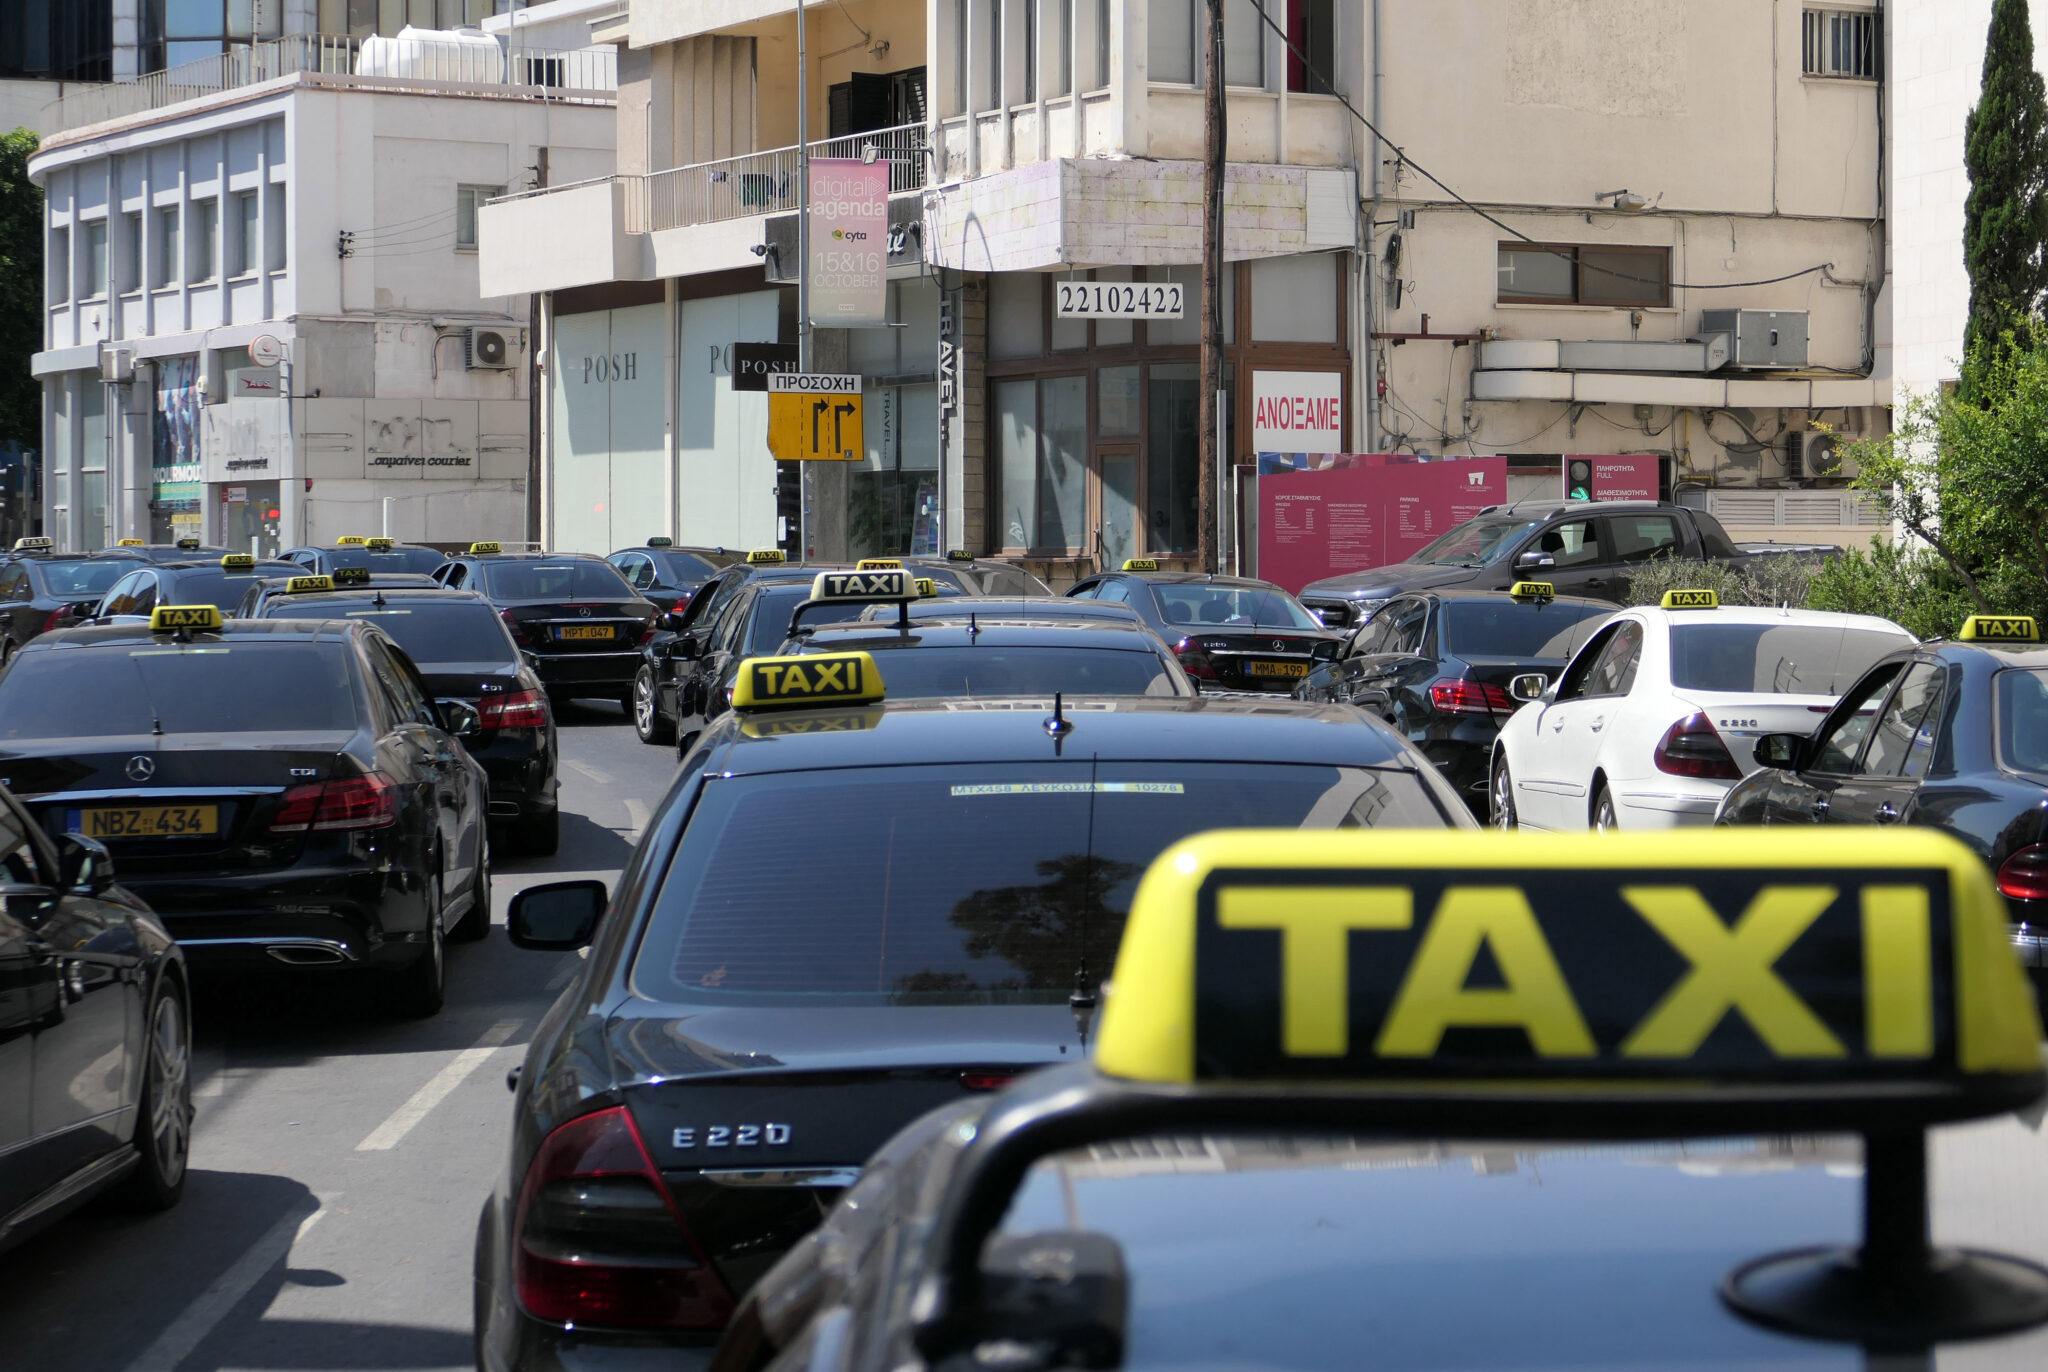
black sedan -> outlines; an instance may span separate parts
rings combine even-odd
[[[63,626],[72,628],[84,623],[146,622],[157,605],[212,604],[231,616],[260,582],[297,571],[292,563],[258,562],[249,554],[230,554],[213,563],[146,564],[126,572],[98,603]]]
[[[633,682],[642,660],[642,647],[656,635],[657,607],[633,590],[610,563],[590,555],[523,552],[472,551],[452,558],[436,571],[435,578],[447,587],[479,592],[497,608],[519,649],[554,699],[602,698],[633,708]]]
[[[1716,816],[1718,825],[1915,825],[1936,828],[1957,838],[1985,859],[2006,899],[2021,960],[2041,979],[2048,979],[2048,653],[2034,636],[2008,646],[1980,638],[1924,644],[1881,659],[1842,698],[1809,735],[1765,735],[1756,743],[1756,759],[1765,765],[1729,789]]]
[[[0,780],[51,835],[79,834],[103,842],[123,867],[125,884],[150,904],[197,965],[248,963],[299,968],[303,974],[355,973],[372,1001],[414,1016],[438,1012],[446,983],[442,939],[480,937],[489,923],[484,772],[455,739],[479,724],[466,706],[437,707],[417,670],[388,637],[368,623],[222,620],[213,606],[157,608],[151,625],[82,628],[49,635],[25,648],[0,678]]]
[[[1134,558],[1120,570],[1084,578],[1067,596],[1128,604],[1172,646],[1191,678],[1222,690],[1288,693],[1309,673],[1317,663],[1335,658],[1341,639],[1283,589],[1275,584],[1250,578],[1158,570],[1155,561]]]
[[[743,560],[744,554],[718,547],[676,547],[670,539],[657,537],[640,546],[618,550],[606,557],[632,588],[666,612],[682,612],[698,589],[720,570]]]
[[[203,544],[197,537],[185,537],[170,543],[147,543],[138,539],[123,539],[115,545],[95,551],[92,556],[101,559],[156,562],[215,561],[231,552],[228,548]]]
[[[7,1248],[112,1187],[135,1208],[164,1209],[178,1202],[185,1181],[193,1109],[190,1091],[190,1002],[183,957],[161,921],[116,878],[113,861],[101,843],[80,836],[44,832],[12,796],[0,790],[0,1249]]]
[[[431,574],[447,560],[445,553],[430,546],[405,543],[386,537],[351,537],[330,545],[309,545],[285,549],[277,556],[312,573],[331,573],[341,568],[363,569],[376,573],[406,573]]]
[[[480,594],[431,586],[348,588],[268,596],[258,613],[265,618],[327,618],[370,622],[388,634],[418,667],[428,693],[443,704],[456,700],[478,712],[479,729],[464,738],[465,749],[483,766],[489,782],[488,813],[494,838],[504,836],[522,853],[552,855],[560,843],[557,768],[559,754],[554,713],[538,675],[519,652],[495,609]]]
[[[1200,830],[1241,826],[1475,828],[1469,813],[1412,748],[1345,707],[1192,699],[1070,699],[1055,720],[1042,700],[960,711],[952,701],[882,703],[866,688],[819,709],[771,693],[798,679],[755,663],[739,716],[715,723],[652,819],[613,896],[590,880],[527,888],[510,908],[514,943],[563,950],[596,941],[579,975],[535,1034],[518,1079],[509,1155],[480,1219],[476,1254],[478,1367],[674,1368],[677,1347],[724,1324],[738,1295],[818,1220],[884,1138],[922,1112],[990,1090],[1042,1065],[1081,1061],[1139,874],[1169,844]]]
[[[862,651],[873,654],[894,699],[1042,697],[1049,701],[1055,692],[1076,696],[1188,697],[1199,694],[1193,682],[1157,635],[1141,625],[1098,620],[1014,619],[991,615],[966,621],[916,621],[907,629],[874,622],[834,623],[802,631],[781,650],[799,656]]]
[[[1320,663],[1294,692],[1300,700],[1352,703],[1382,718],[1422,750],[1481,816],[1486,813],[1491,749],[1503,723],[1521,706],[1506,689],[1515,676],[1538,672],[1551,681],[1605,619],[1620,607],[1606,601],[1544,595],[1532,587],[1529,595],[1476,591],[1428,592],[1396,599],[1351,634],[1338,661]]]
[[[365,591],[376,589],[437,589],[441,584],[431,575],[414,573],[370,573],[355,569],[344,569],[332,574],[296,573],[289,575],[265,575],[248,587],[238,605],[229,612],[235,618],[256,618],[265,616],[265,608],[272,598],[292,594],[306,594],[334,589]]]
[[[99,559],[83,555],[22,551],[0,565],[0,665],[4,665],[25,644],[47,632],[60,628],[80,614],[89,614],[107,592],[135,565],[131,562]]]

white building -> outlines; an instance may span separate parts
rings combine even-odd
[[[475,207],[506,190],[606,173],[612,166],[614,71],[611,52],[515,49],[474,31],[398,38],[288,37],[65,100],[30,172],[47,194],[46,346],[33,363],[45,386],[47,530],[67,546],[94,547],[126,535],[162,541],[185,533],[262,550],[384,529],[402,538],[444,541],[526,535],[531,401],[524,381],[531,320],[527,298],[478,288]],[[262,355],[275,343],[282,364],[263,366]]]

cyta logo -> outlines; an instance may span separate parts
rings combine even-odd
[[[852,231],[836,228],[832,232],[833,239],[844,241],[865,241],[868,235],[865,231]]]

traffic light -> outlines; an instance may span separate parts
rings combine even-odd
[[[1567,462],[1566,477],[1566,492],[1568,500],[1583,501],[1591,500],[1592,469],[1590,459],[1571,459]]]

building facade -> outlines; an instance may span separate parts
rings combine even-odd
[[[359,532],[442,541],[526,536],[531,404],[524,365],[533,319],[525,296],[485,295],[476,284],[476,206],[553,171],[582,177],[611,169],[614,81],[611,51],[516,51],[475,32],[405,38],[288,37],[202,64],[218,79],[204,92],[113,86],[80,101],[77,121],[46,139],[30,170],[46,193],[47,335],[33,367],[45,384],[46,529],[65,546],[92,548],[126,535],[160,541],[187,534],[257,552]],[[103,91],[158,106],[109,114]]]

